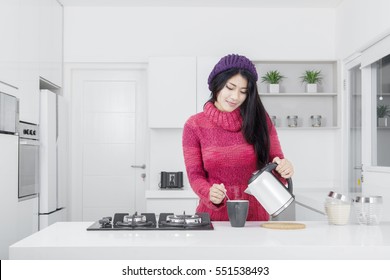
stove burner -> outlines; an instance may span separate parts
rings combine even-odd
[[[191,228],[208,226],[211,222],[206,220],[208,219],[203,220],[201,215],[196,214],[194,215],[186,215],[184,211],[182,215],[166,214],[160,214],[160,218],[159,223],[160,228]],[[165,218],[161,218],[161,215],[165,215]]]
[[[167,223],[183,225],[184,224],[201,224],[202,220],[200,216],[196,215],[186,215],[184,211],[182,215],[169,215],[166,217],[166,221]]]
[[[146,222],[146,216],[144,215],[137,215],[137,211],[134,215],[127,215],[123,217],[123,222],[126,223],[130,223],[134,221],[135,223],[139,223]]]
[[[114,225],[117,227],[149,227],[154,225],[155,223],[147,219],[146,215],[143,214],[139,215],[138,215],[136,211],[134,215],[121,215],[123,216],[122,221],[121,221],[117,219]]]

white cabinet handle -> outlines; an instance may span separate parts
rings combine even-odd
[[[145,169],[146,167],[146,165],[144,164],[142,165],[131,165],[132,168],[138,168]]]

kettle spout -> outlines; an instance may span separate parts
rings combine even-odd
[[[250,191],[249,187],[245,190],[244,191],[244,192],[250,195],[252,195],[252,193]]]

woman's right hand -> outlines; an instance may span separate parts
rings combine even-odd
[[[209,193],[209,197],[210,201],[214,204],[220,204],[223,200],[225,196],[226,190],[224,184],[213,184],[213,185],[210,189]]]

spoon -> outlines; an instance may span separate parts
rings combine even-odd
[[[229,196],[227,195],[227,191],[225,191],[225,195],[228,201],[230,200]]]

